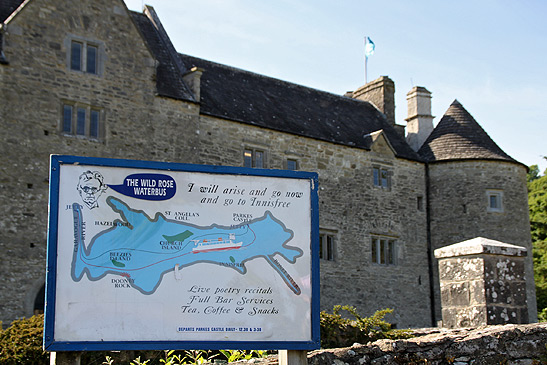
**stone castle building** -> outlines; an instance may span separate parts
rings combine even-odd
[[[1,127],[0,222],[0,319],[4,324],[43,308],[48,202],[49,154],[63,154],[279,169],[294,169],[318,172],[320,185],[321,308],[330,309],[337,304],[353,305],[365,316],[386,307],[395,309],[390,321],[400,327],[432,326],[441,319],[438,272],[432,250],[471,238],[483,237],[525,247],[531,252],[526,185],[526,167],[503,152],[458,101],[454,101],[434,129],[429,90],[417,86],[408,93],[408,117],[405,125],[395,124],[394,83],[385,76],[343,96],[311,89],[176,52],[152,7],[146,7],[142,13],[129,11],[122,0],[0,0],[0,117]],[[526,259],[528,314],[512,320],[524,322],[537,320],[531,254]]]

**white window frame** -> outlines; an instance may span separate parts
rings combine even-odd
[[[398,240],[394,237],[371,235],[371,254],[370,259],[372,264],[382,266],[395,266],[399,264],[399,249]],[[391,252],[391,255],[388,254]]]
[[[245,147],[243,153],[243,166],[250,168],[267,168],[267,152],[264,148]],[[262,166],[260,166],[258,156],[262,153]]]
[[[386,190],[390,190],[392,186],[392,169],[377,165],[373,165],[372,168],[372,182],[374,187]]]
[[[495,212],[500,213],[504,211],[503,198],[503,191],[501,190],[488,190],[486,191],[487,205],[487,211],[490,212]],[[493,198],[495,203],[496,204],[491,204],[493,203]]]
[[[337,233],[334,231],[320,230],[319,241],[319,256],[321,260],[328,261],[336,261],[336,251]]]

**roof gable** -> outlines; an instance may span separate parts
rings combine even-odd
[[[463,106],[455,99],[431,134],[424,143],[418,152],[427,162],[432,162],[446,160],[473,159],[484,159],[503,160],[513,162],[517,162],[508,155],[496,144]]]
[[[4,22],[24,1],[25,0],[1,0],[0,3],[0,23]]]
[[[196,101],[182,77],[187,71],[181,61],[153,8],[147,5],[143,13],[131,12],[134,21],[154,56],[158,62],[156,79],[157,89],[159,95],[181,100],[192,101]]]
[[[391,157],[395,156],[396,152],[395,150],[385,135],[383,130],[380,130],[369,134],[372,141],[370,150],[378,154],[385,155]]]

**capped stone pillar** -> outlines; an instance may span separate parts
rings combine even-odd
[[[526,297],[525,265],[524,258],[527,254],[526,248],[479,237],[438,249],[433,252],[438,260],[440,281],[443,327],[453,328],[464,327],[474,327],[509,323],[514,324],[528,323],[528,313]]]

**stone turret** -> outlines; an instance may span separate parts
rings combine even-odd
[[[433,130],[433,117],[431,114],[431,93],[425,87],[415,87],[407,93],[408,115],[406,119],[407,123],[407,142],[414,151],[418,151]]]
[[[431,245],[433,250],[478,237],[494,240],[526,248],[527,252],[532,252],[527,196],[526,179],[527,167],[512,158],[499,147],[473,117],[456,99],[450,106],[418,152],[428,165],[427,174],[429,192],[428,203],[431,212],[442,212],[442,214],[430,214]],[[537,322],[536,297],[535,293],[532,254],[522,258],[525,270],[528,313],[528,322]],[[441,301],[438,271],[434,269],[433,280],[435,287],[436,311],[437,320],[441,319],[440,305]]]

